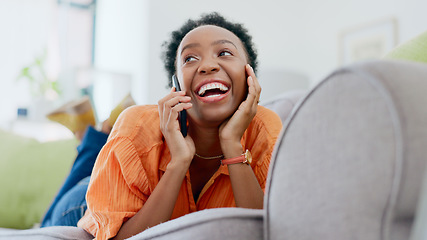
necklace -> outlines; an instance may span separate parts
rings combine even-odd
[[[225,156],[222,154],[217,156],[207,157],[200,156],[199,154],[195,153],[195,157],[196,156],[202,159],[209,160],[222,158],[221,159]]]

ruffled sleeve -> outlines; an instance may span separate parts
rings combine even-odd
[[[104,147],[101,152],[95,165],[88,191],[86,197],[88,209],[85,215],[79,223],[79,226],[83,228],[96,237],[96,239],[108,239],[115,236],[124,222],[135,215],[147,200],[149,193],[148,181],[140,160],[132,144],[125,138],[111,139]]]
[[[117,234],[123,223],[135,215],[144,205],[150,194],[150,185],[148,177],[148,170],[144,168],[142,160],[148,157],[136,149],[134,136],[138,131],[138,124],[132,121],[122,125],[124,119],[119,119],[119,123],[115,125],[108,141],[99,154],[92,173],[91,178],[86,197],[88,208],[83,218],[79,221],[78,226],[81,227],[98,239],[109,239],[113,237]],[[127,112],[127,119],[135,119],[137,114],[135,109]]]

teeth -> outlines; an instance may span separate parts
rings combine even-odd
[[[218,89],[225,92],[226,91],[228,90],[228,87],[223,84],[219,83],[209,83],[207,84],[202,86],[198,92],[198,95],[203,95],[207,90]]]
[[[213,95],[207,96],[207,98],[220,96],[220,94],[217,94]]]

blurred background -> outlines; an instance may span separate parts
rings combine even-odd
[[[212,1],[198,0],[120,0],[0,0],[0,28],[2,32],[0,42],[0,128],[46,138],[47,128],[52,130],[52,139],[73,136],[57,129],[53,131],[53,125],[42,128],[46,122],[45,114],[63,104],[86,95],[91,97],[99,121],[106,119],[109,113],[123,96],[130,92],[138,104],[154,104],[169,91],[166,87],[167,79],[161,58],[162,44],[169,39],[169,34],[180,26],[189,18],[197,18],[203,13],[217,11],[230,20],[243,23],[252,35],[259,54],[259,68],[258,77],[263,88],[261,100],[265,101],[283,92],[309,88],[340,66],[363,60],[379,58],[398,44],[409,40],[427,29],[427,0],[304,0],[299,1],[283,0],[239,0],[235,1],[223,0]],[[35,128],[39,128],[36,132],[30,133]]]

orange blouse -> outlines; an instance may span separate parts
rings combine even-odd
[[[160,124],[158,110],[156,104],[146,106],[134,106],[124,111],[116,122],[107,142],[99,154],[94,167],[86,197],[88,208],[83,218],[79,221],[78,226],[100,239],[108,239],[115,236],[124,222],[131,218],[140,210],[163,175],[170,160],[170,152],[159,128]],[[259,105],[257,113],[244,135],[241,142],[243,147],[250,150],[253,158],[252,167],[262,189],[264,190],[271,156],[275,143],[282,126],[280,118],[273,112]],[[235,203],[227,166],[221,166],[204,187],[196,202],[192,194],[190,176],[188,170],[182,185],[173,211],[172,218],[176,218],[192,212],[210,208],[235,207]]]

